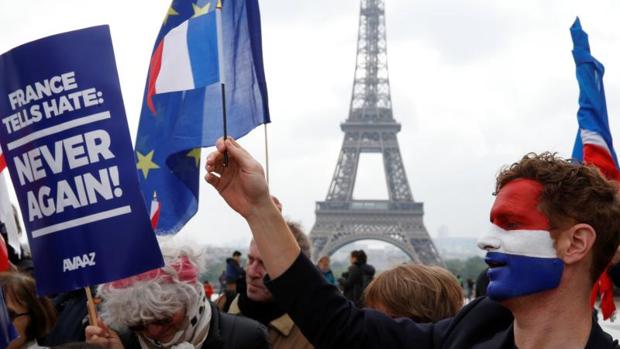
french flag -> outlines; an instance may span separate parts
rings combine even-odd
[[[150,219],[152,227],[155,230],[158,224],[159,219],[160,215],[161,205],[158,199],[157,198],[157,193],[155,192],[154,191],[153,196],[151,203],[150,212]]]
[[[217,23],[215,10],[199,16],[191,18],[171,30],[161,39],[154,52],[151,59],[149,71],[147,93],[147,104],[152,113],[156,115],[156,109],[153,97],[157,94],[190,90],[210,85],[220,80],[218,58]]]
[[[570,29],[574,47],[572,52],[576,67],[576,72],[579,88],[579,108],[577,114],[579,129],[573,150],[573,158],[587,164],[591,164],[599,168],[607,178],[616,181],[620,180],[617,157],[613,147],[613,142],[610,130],[603,82],[604,66],[591,55],[588,36],[582,28],[578,17]],[[594,305],[597,295],[601,293],[601,308],[604,319],[608,319],[614,313],[616,308],[613,299],[613,286],[606,271],[604,272],[594,286],[590,303]]]
[[[2,151],[2,149],[0,149],[0,173],[3,172],[6,167],[6,161]]]

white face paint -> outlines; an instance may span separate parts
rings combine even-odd
[[[479,238],[478,246],[487,251],[485,261],[489,266],[487,273],[490,282],[487,288],[487,294],[492,300],[501,301],[556,288],[560,282],[563,271],[564,265],[561,259],[557,258],[557,254],[551,234],[544,230],[513,230],[507,231],[494,225],[490,231]]]
[[[488,232],[481,235],[478,239],[477,244],[479,248],[491,252],[499,252],[514,255],[542,258],[557,258],[557,253],[550,232],[545,230],[505,230],[493,224]]]

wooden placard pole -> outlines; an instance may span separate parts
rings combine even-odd
[[[86,293],[87,299],[87,306],[88,312],[89,324],[93,326],[97,326],[97,317],[96,308],[91,291],[90,287],[85,287],[84,289]]]

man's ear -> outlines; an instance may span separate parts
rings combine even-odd
[[[590,225],[581,223],[574,226],[568,230],[560,234],[558,244],[557,243],[559,259],[562,259],[565,264],[569,265],[583,260],[589,253],[596,239],[596,232]]]

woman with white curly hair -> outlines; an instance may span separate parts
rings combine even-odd
[[[206,299],[203,286],[198,279],[200,273],[196,255],[189,249],[162,246],[165,263],[165,267],[99,286],[98,295],[102,300],[98,326],[88,326],[85,331],[87,342],[94,343],[110,349],[191,349],[196,348],[209,349],[213,348],[230,349],[258,349],[269,348],[266,339],[266,329],[260,324],[252,320],[222,313]]]

